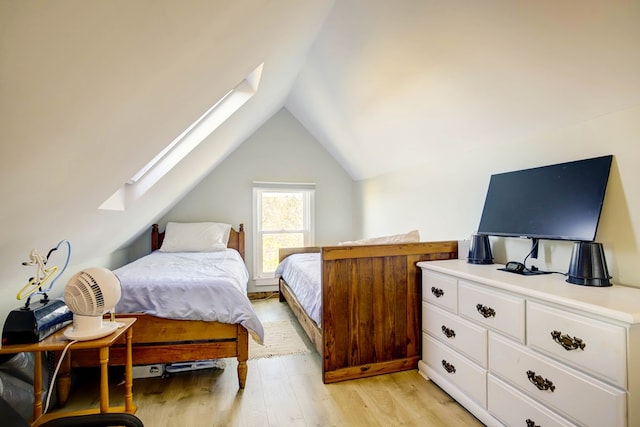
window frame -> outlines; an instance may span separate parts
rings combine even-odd
[[[263,236],[269,234],[303,233],[303,246],[313,246],[315,242],[315,193],[316,187],[314,183],[291,183],[253,182],[253,278],[256,286],[262,286],[277,285],[277,280],[273,272],[263,272]],[[279,230],[275,231],[271,230],[267,231],[262,230],[262,196],[266,193],[275,193],[273,192],[288,193],[303,193],[303,228],[300,230]]]
[[[262,63],[238,84],[221,98],[200,117],[188,127],[134,175],[127,180],[120,188],[99,206],[100,210],[124,211],[135,201],[143,195],[208,137],[214,132],[256,94],[261,80],[264,63]]]

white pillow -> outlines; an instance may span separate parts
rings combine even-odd
[[[159,250],[162,252],[210,252],[226,250],[231,228],[230,224],[208,222],[192,223],[181,223],[169,222],[166,227],[163,242]]]
[[[347,241],[338,243],[338,245],[368,245],[385,244],[408,243],[415,243],[420,241],[419,230],[414,230],[407,233],[402,234],[379,237],[363,239],[354,241]]]

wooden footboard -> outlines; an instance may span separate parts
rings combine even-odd
[[[125,316],[138,318],[133,328],[133,365],[142,365],[236,357],[239,363],[237,368],[239,387],[244,389],[247,373],[248,347],[248,332],[242,325],[190,320],[180,320],[166,319],[144,314],[126,314]],[[67,369],[61,372],[58,384],[61,403],[65,402],[69,393],[69,368],[98,366],[95,361],[99,360],[96,350],[76,350],[70,356],[70,364],[66,363]],[[111,347],[109,355],[109,366],[120,366],[125,364],[126,352],[124,341]]]
[[[457,258],[457,241],[384,245],[324,247],[320,249],[322,262],[322,290],[323,308],[321,328],[316,330],[322,335],[323,381],[329,383],[416,368],[421,354],[421,334],[420,330],[421,310],[421,288],[420,269],[415,265],[418,261]],[[292,306],[296,304],[294,299],[286,298]],[[295,253],[296,249],[283,252]],[[308,248],[300,252],[309,252]]]

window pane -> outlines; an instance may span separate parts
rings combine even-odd
[[[282,247],[300,247],[304,246],[303,233],[282,233],[278,234],[274,233],[275,234],[263,234],[263,266],[262,271],[266,273],[270,273],[274,272],[278,264],[278,250]]]
[[[269,231],[292,230],[303,230],[304,197],[302,193],[270,192],[264,192],[262,199],[262,231]]]

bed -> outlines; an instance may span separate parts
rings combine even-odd
[[[360,245],[350,245],[280,249],[279,254],[280,263],[278,267],[280,301],[288,303],[323,360],[323,383],[329,383],[412,369],[416,369],[420,357],[421,287],[420,272],[416,262],[457,258],[457,241]],[[286,280],[296,281],[295,277],[288,275],[288,259],[294,260],[295,256],[311,266],[315,263],[316,289],[316,309],[304,308],[300,301],[315,291],[308,291],[299,295],[291,289],[296,286]]]
[[[170,251],[162,252],[164,235],[154,223],[151,232],[151,245],[152,253],[114,271],[122,282],[122,297],[116,308],[117,316],[137,318],[133,332],[133,364],[140,365],[195,361],[234,357],[238,362],[237,371],[239,387],[244,388],[247,374],[248,342],[250,337],[262,343],[264,331],[246,294],[248,276],[238,279],[236,271],[230,272],[227,268],[221,273],[215,272],[215,278],[204,277],[208,285],[222,282],[216,290],[216,299],[207,293],[195,295],[196,299],[186,305],[186,297],[191,293],[185,285],[175,281],[176,276],[190,276],[190,270],[203,260],[208,263],[220,257],[237,270],[237,258],[246,272],[244,264],[244,246],[245,232],[241,223],[237,231],[229,227],[227,245],[210,253]],[[64,402],[68,396],[70,383],[68,375],[69,368],[95,366],[96,354],[86,350],[73,352],[67,365],[67,372],[58,383],[60,400]],[[143,275],[151,277],[152,297],[135,290],[138,284],[131,281],[135,271],[141,269]],[[111,347],[109,365],[124,365],[126,356],[124,345]],[[177,273],[168,272],[164,266],[175,263],[178,269]],[[181,301],[181,305],[163,305],[159,300]],[[215,310],[206,311],[218,298],[221,302]],[[215,263],[213,268],[205,273],[212,275],[211,270],[222,268]],[[228,280],[235,281],[232,285],[226,285]],[[224,305],[228,307],[239,307],[225,310]],[[178,241],[177,249],[183,248]],[[243,300],[237,299],[241,292]],[[201,286],[193,283],[189,286]]]

